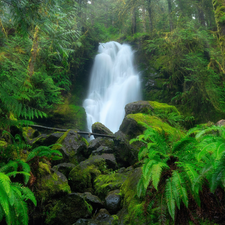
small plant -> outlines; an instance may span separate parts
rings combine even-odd
[[[28,209],[26,201],[31,200],[36,207],[36,200],[34,195],[30,189],[17,182],[11,182],[10,177],[14,177],[19,174],[24,175],[24,183],[27,184],[29,179],[30,166],[22,161],[18,160],[16,161],[12,161],[0,168],[0,222],[5,218],[6,223],[9,225],[28,225]],[[22,171],[17,171],[18,168],[22,169]]]

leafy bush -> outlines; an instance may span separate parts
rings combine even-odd
[[[131,142],[138,141],[145,143],[145,147],[141,147],[138,158],[143,163],[142,172],[142,176],[137,186],[137,194],[139,197],[146,196],[146,208],[153,216],[152,222],[158,222],[166,218],[168,212],[173,220],[179,217],[179,213],[186,210],[188,219],[195,223],[196,213],[189,210],[193,208],[193,200],[196,206],[201,207],[201,201],[205,193],[201,194],[204,188],[207,192],[207,186],[212,193],[219,187],[224,189],[225,185],[224,175],[225,173],[225,166],[224,162],[225,156],[225,128],[213,126],[208,128],[203,128],[197,127],[190,130],[185,137],[171,146],[169,141],[164,133],[160,134],[150,127],[141,135],[136,138],[131,140]],[[216,200],[216,207],[221,207]],[[194,133],[196,137],[191,137]]]

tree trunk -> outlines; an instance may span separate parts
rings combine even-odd
[[[204,26],[206,26],[204,13],[203,9],[203,5],[201,0],[199,0],[198,3],[197,7],[198,15],[198,19],[200,24]]]
[[[136,21],[136,7],[133,8],[132,17],[132,34],[135,34],[137,32]]]
[[[34,72],[34,68],[35,64],[38,51],[38,35],[39,29],[37,25],[35,28],[34,38],[33,39],[33,43],[31,51],[31,56],[29,60],[28,71],[29,78],[30,76],[31,78]]]
[[[142,18],[143,28],[143,32],[146,32],[146,13],[144,5],[142,7]]]
[[[215,18],[217,26],[217,30],[219,37],[219,41],[222,53],[223,59],[223,69],[225,69],[225,35],[225,4],[225,0],[212,0],[215,16]]]
[[[153,28],[153,24],[152,19],[153,21],[152,15],[151,2],[151,0],[146,1],[148,2],[147,10],[149,15],[149,19],[150,25],[149,24],[150,28],[150,32],[152,32]]]
[[[171,1],[173,0],[167,0],[168,4],[168,10],[169,16],[170,30],[171,32],[173,29],[172,15],[172,2]]]

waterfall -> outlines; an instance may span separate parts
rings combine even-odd
[[[96,122],[100,122],[103,124],[113,132],[117,132],[121,124],[125,114],[125,105],[131,102],[136,101],[141,99],[141,88],[139,74],[135,71],[133,63],[134,57],[134,53],[129,45],[125,44],[121,44],[111,41],[113,42],[100,43],[98,50],[98,54],[95,58],[91,74],[91,77],[88,95],[83,104],[87,115],[87,125],[90,132],[92,124]]]

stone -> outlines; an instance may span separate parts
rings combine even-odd
[[[58,140],[56,143],[61,145],[56,145],[51,149],[58,150],[63,154],[63,159],[60,161],[58,162],[67,162],[72,163],[76,165],[80,162],[84,160],[85,160],[86,156],[87,148],[87,143],[86,139],[82,137],[74,131],[73,130],[69,130],[63,134]]]
[[[89,192],[85,192],[83,193],[77,193],[81,196],[92,206],[94,211],[96,211],[103,207],[103,203],[102,202],[99,198],[98,196],[94,195]]]
[[[112,149],[114,147],[114,143],[113,139],[108,138],[98,137],[99,138],[94,139],[89,142],[88,151],[88,155],[91,155],[92,152],[96,150],[101,146],[107,147]]]
[[[156,115],[162,113],[166,114],[171,113],[175,113],[179,115],[180,115],[179,111],[177,110],[175,106],[169,105],[165,103],[161,103],[154,101],[136,101],[138,102],[133,102],[126,105],[125,108],[125,113],[126,117],[128,114],[135,114],[139,113],[150,114],[154,113]]]
[[[51,209],[48,215],[47,214],[46,223],[48,225],[57,225],[68,224],[72,224],[81,218],[90,218],[92,214],[92,207],[85,201],[83,197],[76,193],[72,193],[65,196],[58,201],[56,203]]]
[[[220,120],[215,124],[218,126],[225,126],[225,120],[223,119],[221,120]]]
[[[93,124],[92,127],[92,133],[95,133],[109,135],[113,135],[113,134],[106,126],[99,122],[97,122]],[[93,136],[96,138],[97,138],[97,136]]]
[[[105,198],[109,192],[120,188],[123,184],[127,178],[130,173],[130,171],[125,171],[125,168],[123,172],[124,173],[118,173],[102,174],[96,177],[95,181],[94,179],[94,184],[95,192],[101,199],[105,199]]]
[[[176,141],[180,139],[180,138],[184,136],[184,133],[180,130],[171,126],[167,123],[162,121],[161,119],[156,116],[148,115],[140,113],[136,113],[138,114],[130,114],[125,117],[120,127],[120,131],[122,131],[126,136],[127,134],[128,139],[135,138],[139,135],[143,133],[144,130],[146,130],[146,126],[149,126],[159,132],[162,132],[162,130],[168,135],[173,137],[175,142]]]
[[[42,134],[30,141],[33,141],[32,146],[34,148],[40,146],[49,146],[55,144],[64,133],[62,132],[56,132],[52,133],[47,135],[48,134]]]
[[[49,165],[41,162],[39,164],[38,175],[35,187],[36,187],[35,193],[36,192],[35,196],[41,201],[43,202],[49,200],[54,196],[61,194],[65,195],[66,194],[71,193],[71,190],[69,184],[68,186],[68,181],[66,177],[61,173],[53,169],[50,169]]]
[[[76,165],[71,163],[60,163],[62,164],[58,164],[53,167],[53,169],[54,169],[62,173],[63,173],[67,178],[70,172]]]
[[[118,190],[116,190],[109,192],[105,199],[105,204],[108,211],[112,214],[116,214],[121,208],[121,199],[120,190],[116,189]]]
[[[113,149],[106,146],[101,146],[96,149],[98,150],[92,151],[92,155],[100,155],[104,153],[109,153],[107,154],[114,153]]]
[[[71,189],[75,192],[83,192],[89,189],[92,189],[92,180],[94,180],[97,176],[101,174],[101,172],[106,170],[106,164],[105,159],[100,156],[91,156],[90,158],[82,162],[70,171],[69,176],[69,183],[71,187]]]

